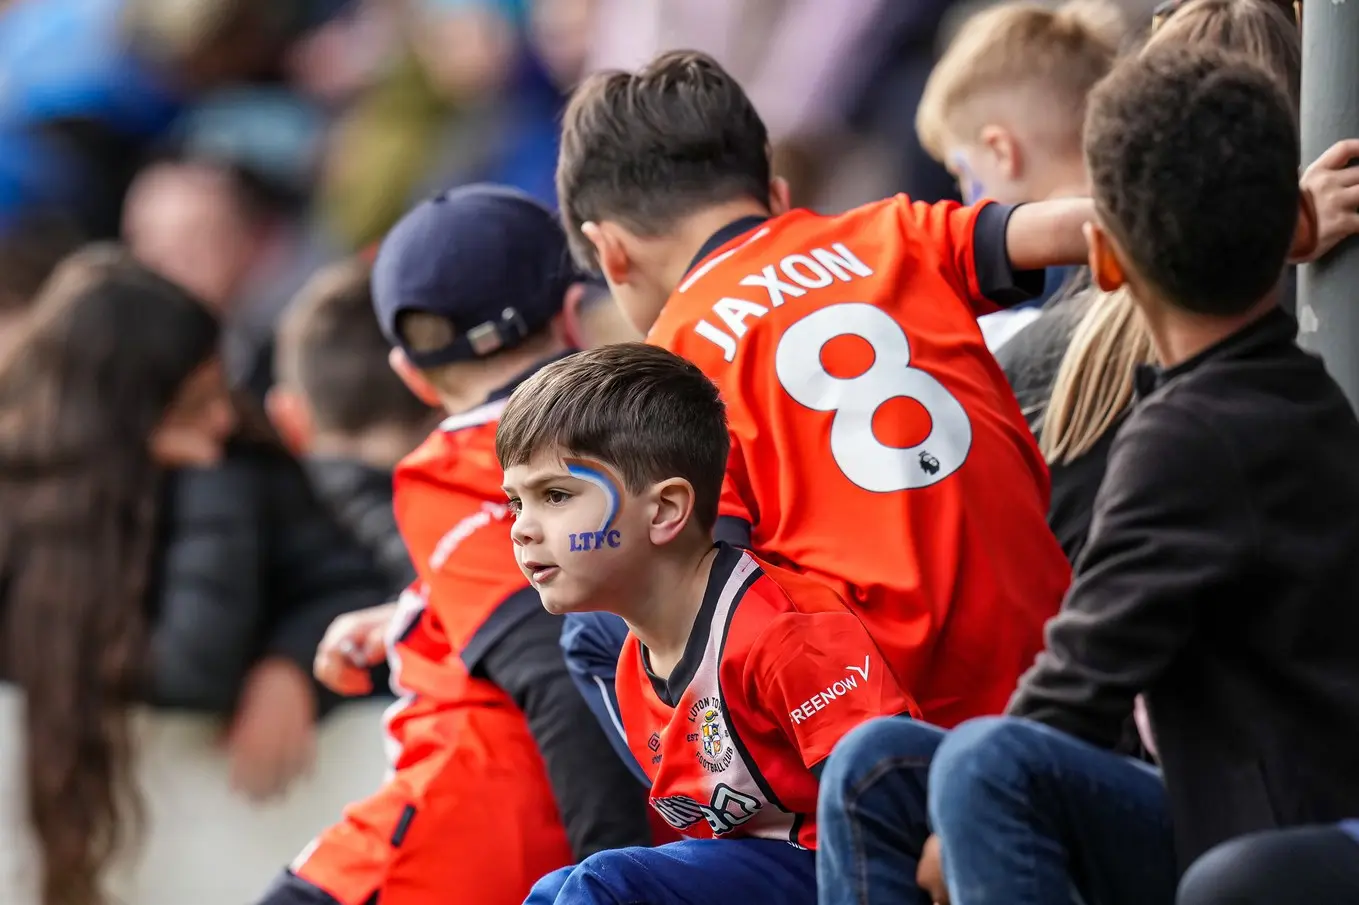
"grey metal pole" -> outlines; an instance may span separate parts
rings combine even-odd
[[[1302,36],[1303,56],[1301,119],[1301,147],[1304,166],[1312,161],[1338,140],[1359,137],[1359,0],[1304,0]],[[1354,406],[1359,409],[1359,241],[1351,237],[1320,262],[1300,268],[1298,308],[1301,345],[1319,354]]]

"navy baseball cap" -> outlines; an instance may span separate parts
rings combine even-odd
[[[372,271],[372,296],[380,327],[391,345],[401,348],[415,367],[426,368],[485,357],[514,347],[547,326],[562,310],[568,288],[585,277],[572,261],[564,231],[553,212],[524,193],[501,186],[478,184],[450,190],[418,204],[393,227],[381,244]],[[408,348],[396,331],[400,313],[418,311],[438,315],[452,323],[455,337],[447,347],[419,352]]]

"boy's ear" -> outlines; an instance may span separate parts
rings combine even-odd
[[[443,404],[438,391],[422,372],[411,363],[400,347],[391,349],[389,356],[389,365],[411,392],[420,400],[433,408],[441,408]]]
[[[301,394],[276,384],[268,390],[265,400],[265,406],[268,417],[285,444],[295,456],[304,456],[310,448],[314,437],[314,424],[309,407]]]
[[[1318,216],[1314,197],[1308,188],[1303,187],[1300,194],[1298,217],[1292,244],[1288,259],[1290,263],[1311,261],[1316,255],[1320,241]]]
[[[648,527],[651,544],[661,546],[674,541],[688,524],[692,516],[695,500],[694,488],[689,482],[681,478],[671,478],[654,485],[651,494],[653,509]]]
[[[772,216],[777,217],[791,210],[791,191],[788,181],[780,176],[776,176],[771,179],[769,205]]]
[[[630,285],[632,273],[631,259],[626,246],[629,237],[624,229],[614,222],[605,221],[600,223],[587,222],[582,225],[582,233],[595,249],[600,269],[611,285]]]
[[[582,283],[574,283],[567,290],[564,297],[561,314],[553,319],[550,325],[553,332],[571,348],[578,349],[586,348],[580,321],[580,310],[582,301],[586,292],[586,286]]]
[[[989,149],[996,160],[998,171],[1011,181],[1021,178],[1024,163],[1022,150],[1013,132],[1003,126],[992,124],[983,127],[979,132],[978,143]]]
[[[1089,221],[1084,224],[1083,231],[1088,247],[1088,261],[1093,280],[1099,289],[1107,293],[1115,291],[1123,286],[1128,280],[1122,263],[1118,256],[1112,237],[1095,221]]]

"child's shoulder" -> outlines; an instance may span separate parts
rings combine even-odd
[[[414,547],[429,546],[420,542],[421,538],[437,538],[436,553],[485,527],[495,524],[509,525],[510,515],[502,487],[503,473],[495,453],[495,436],[499,409],[492,413],[469,414],[449,418],[398,464],[393,475],[393,504],[401,534],[415,555]]]
[[[804,574],[766,562],[753,554],[748,554],[758,565],[766,580],[760,588],[760,594],[767,608],[779,613],[813,615],[822,614],[842,614],[850,611],[845,599],[828,584]]]
[[[849,633],[857,645],[862,627],[842,597],[830,586],[814,578],[767,563],[747,553],[758,566],[760,575],[747,588],[730,618],[724,639],[724,659],[726,667],[738,666],[743,672],[753,665],[760,673],[787,663],[796,668],[796,659],[810,647],[820,647]]]
[[[398,463],[395,473],[398,488],[406,481],[457,486],[466,485],[473,489],[489,488],[490,495],[499,501],[503,496],[500,487],[503,474],[495,453],[495,439],[499,415],[504,406],[504,401],[483,406],[468,412],[449,416],[415,449]]]

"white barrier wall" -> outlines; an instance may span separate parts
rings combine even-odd
[[[297,782],[282,801],[259,808],[229,791],[226,760],[218,744],[220,722],[203,716],[149,711],[139,717],[141,739],[138,772],[148,816],[146,833],[137,856],[123,858],[109,878],[112,901],[128,905],[249,905],[318,831],[336,820],[345,804],[370,794],[381,784],[385,770],[380,723],[383,701],[366,701],[345,705],[320,726],[317,763],[313,775]],[[20,696],[14,689],[0,685],[0,902],[4,905],[37,905],[34,848],[25,817]]]

